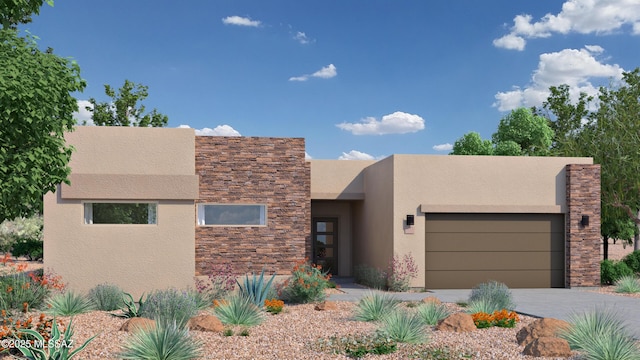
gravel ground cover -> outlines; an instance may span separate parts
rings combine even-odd
[[[201,359],[349,359],[345,356],[333,354],[316,349],[318,339],[361,333],[369,333],[375,330],[376,324],[357,321],[353,320],[354,303],[346,302],[337,302],[337,310],[316,311],[313,304],[285,306],[284,312],[277,315],[268,315],[262,325],[249,328],[249,336],[238,336],[239,328],[232,337],[220,334],[192,331],[192,336],[203,343]],[[469,333],[457,333],[429,330],[430,342],[420,345],[410,345],[400,344],[396,353],[385,355],[367,355],[366,358],[387,359],[409,359],[428,348],[440,348],[444,346],[473,355],[473,359],[534,359],[521,354],[523,348],[517,344],[515,335],[520,328],[535,319],[523,316],[520,323],[514,329],[495,328],[479,329]],[[114,317],[105,312],[94,311],[90,313],[75,316],[73,322],[75,331],[74,339],[78,345],[95,334],[99,334],[96,338],[80,355],[79,359],[115,359],[129,333],[118,330],[125,320]],[[447,304],[456,311],[462,310],[456,304]],[[68,324],[69,318],[60,318]],[[579,359],[575,356],[569,359]]]

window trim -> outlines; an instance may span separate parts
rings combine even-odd
[[[203,203],[196,203],[196,222],[197,226],[206,227],[266,227],[268,219],[268,208],[267,204],[261,203]],[[260,224],[205,224],[205,214],[204,207],[207,206],[260,206]]]
[[[97,201],[85,200],[81,202],[83,207],[82,220],[83,225],[98,226],[143,226],[158,226],[158,213],[159,201],[135,201],[101,200]],[[107,204],[143,204],[154,205],[155,211],[155,222],[149,222],[145,224],[129,224],[107,223],[103,223],[93,224],[93,204],[97,204],[95,203]],[[148,217],[148,221],[151,214],[149,211]]]

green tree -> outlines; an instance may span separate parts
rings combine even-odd
[[[33,14],[38,15],[41,7],[45,0],[3,0],[0,3],[0,23],[3,29],[16,29],[17,25],[21,23],[25,24],[31,22]],[[46,0],[49,5],[53,7],[54,1],[53,0]]]
[[[451,155],[486,155],[519,156],[525,155],[536,156],[542,156],[549,155],[549,151],[551,147],[554,133],[549,124],[549,121],[545,118],[534,114],[531,109],[523,108],[519,108],[506,115],[501,119],[497,130],[492,136],[492,140],[483,140],[477,132],[469,132],[455,142],[452,150]]]
[[[469,132],[463,136],[454,143],[451,155],[493,155],[493,146],[490,140],[486,140],[482,139],[480,135],[476,132]]]
[[[70,94],[84,89],[85,83],[80,76],[80,69],[76,63],[68,59],[57,56],[48,51],[41,51],[32,37],[19,37],[16,30],[3,28],[0,32],[0,144],[0,219],[12,219],[18,216],[28,216],[41,210],[43,195],[50,191],[55,191],[57,184],[63,182],[68,183],[68,176],[70,172],[68,165],[72,149],[65,144],[64,133],[73,130],[74,123],[73,112],[78,111],[77,100]]]
[[[117,92],[109,85],[104,86],[106,95],[113,100],[109,102],[97,102],[95,98],[88,99],[92,105],[85,108],[92,113],[92,120],[95,125],[102,126],[117,126],[162,127],[167,125],[168,121],[168,117],[158,112],[155,108],[149,113],[145,114],[145,106],[137,104],[147,98],[148,94],[148,87],[125,80],[124,84]]]
[[[614,229],[625,222],[620,217],[624,214],[636,224],[640,224],[637,214],[640,207],[640,153],[638,145],[640,141],[640,69],[623,73],[623,82],[618,86],[600,87],[597,104],[592,103],[593,98],[581,93],[577,103],[571,103],[567,86],[552,88],[552,92],[543,106],[550,114],[556,128],[564,129],[555,140],[553,153],[558,155],[571,156],[589,156],[594,158],[594,162],[601,165],[601,190],[603,238],[610,235],[610,229]],[[638,248],[637,230],[633,248]],[[614,207],[624,211],[612,211],[609,207]]]

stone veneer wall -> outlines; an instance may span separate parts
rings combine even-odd
[[[568,164],[566,168],[566,189],[567,213],[565,217],[566,227],[566,283],[566,287],[600,286],[600,248],[601,240],[600,227],[601,221],[600,170],[600,165]],[[589,226],[581,226],[582,215],[586,215],[590,217]]]
[[[264,268],[270,273],[287,274],[296,262],[311,256],[311,234],[310,165],[305,160],[305,146],[303,138],[224,137],[196,136],[196,173],[200,176],[199,197],[197,203],[244,204],[267,204],[267,225],[246,227],[196,226],[195,253],[196,275],[209,275],[214,264],[231,264],[237,273],[259,272]]]

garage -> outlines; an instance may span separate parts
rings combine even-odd
[[[513,288],[539,288],[564,287],[564,214],[489,214],[427,213],[425,229],[426,271],[426,289],[463,289],[470,288],[479,283],[494,280],[502,282]]]

